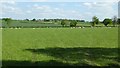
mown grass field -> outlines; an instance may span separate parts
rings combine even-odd
[[[119,61],[118,60],[118,28],[115,27],[111,28],[104,27],[104,28],[62,28],[38,28],[34,29],[30,28],[14,29],[2,29],[2,56],[3,66],[8,65],[29,65],[27,66],[36,65],[46,65],[51,66],[58,65],[69,65],[87,66],[105,66],[116,65],[120,65]]]

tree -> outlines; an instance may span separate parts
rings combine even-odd
[[[96,19],[96,24],[99,24],[100,23],[99,19]]]
[[[29,19],[24,19],[27,21],[29,21]]]
[[[8,27],[9,27],[12,20],[11,18],[3,18],[2,21],[3,19],[6,23]]]
[[[32,21],[36,21],[35,17]]]
[[[61,21],[61,25],[64,27],[69,21],[66,19]]]
[[[120,19],[119,17],[117,21],[118,25],[120,25]]]
[[[77,21],[73,20],[70,22],[70,27],[76,27],[77,23]]]
[[[93,16],[91,24],[94,28],[95,24],[99,24],[99,19],[95,16]]]
[[[65,24],[65,20],[62,20],[61,23],[62,26],[66,25]]]
[[[108,18],[107,18],[103,20],[103,23],[106,27],[107,25],[112,23],[112,20]]]
[[[48,19],[43,18],[45,19],[42,21],[47,22],[51,21]]]
[[[85,22],[85,20],[80,20],[80,22]],[[79,21],[78,20],[78,22],[79,22]]]
[[[117,17],[115,15],[112,20],[113,27],[114,26],[117,24]]]

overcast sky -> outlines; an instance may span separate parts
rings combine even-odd
[[[13,1],[9,0],[2,0],[1,5],[0,3],[0,8],[2,8],[0,14],[1,18],[6,17],[10,17],[14,19],[27,19],[25,18],[31,19],[35,18],[38,19],[43,18],[41,19],[46,18],[59,18],[76,19],[82,19],[86,20],[91,21],[91,19],[93,16],[97,16],[100,20],[103,20],[105,18],[112,18],[113,16],[117,16],[118,14],[118,1],[116,0],[103,0],[99,1],[91,0],[83,0],[85,1],[79,0],[11,0]]]

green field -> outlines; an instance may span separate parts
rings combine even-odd
[[[43,22],[45,21],[41,22],[27,21],[22,20],[24,21],[20,20],[12,20],[9,25],[9,27],[17,27],[15,28],[20,27],[30,27],[28,28],[37,27],[62,27],[61,22],[52,22],[54,21],[50,22]],[[90,22],[77,22],[77,25],[75,26],[82,26],[80,27],[85,26],[89,26],[90,28],[91,24]],[[0,27],[6,27],[7,29],[8,25],[7,22],[6,22],[3,20],[4,21],[0,20]],[[100,26],[104,27],[104,24],[103,23],[99,23],[99,24],[94,25],[96,26]],[[66,26],[70,26],[70,23],[66,23]],[[108,26],[114,26],[112,24],[108,24]]]
[[[96,28],[97,27],[93,28],[38,28],[34,29],[30,28],[14,29],[6,29],[8,28],[2,29],[2,45],[3,43],[2,50],[2,56],[3,66],[8,65],[30,65],[52,65],[50,66],[59,65],[57,66],[61,65],[86,66],[105,66],[120,65],[119,61],[118,60],[118,29],[117,27],[109,28],[105,27],[101,28]]]

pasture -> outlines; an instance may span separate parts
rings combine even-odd
[[[109,28],[105,27],[101,28],[96,28],[97,27],[93,28],[36,28],[34,29],[30,28],[12,29],[6,28],[2,29],[2,58],[3,66],[11,65],[22,66],[35,66],[33,65],[42,66],[47,66],[45,65],[52,66],[67,66],[65,65],[72,66],[105,66],[120,65],[119,61],[118,60],[118,28],[116,27]]]

